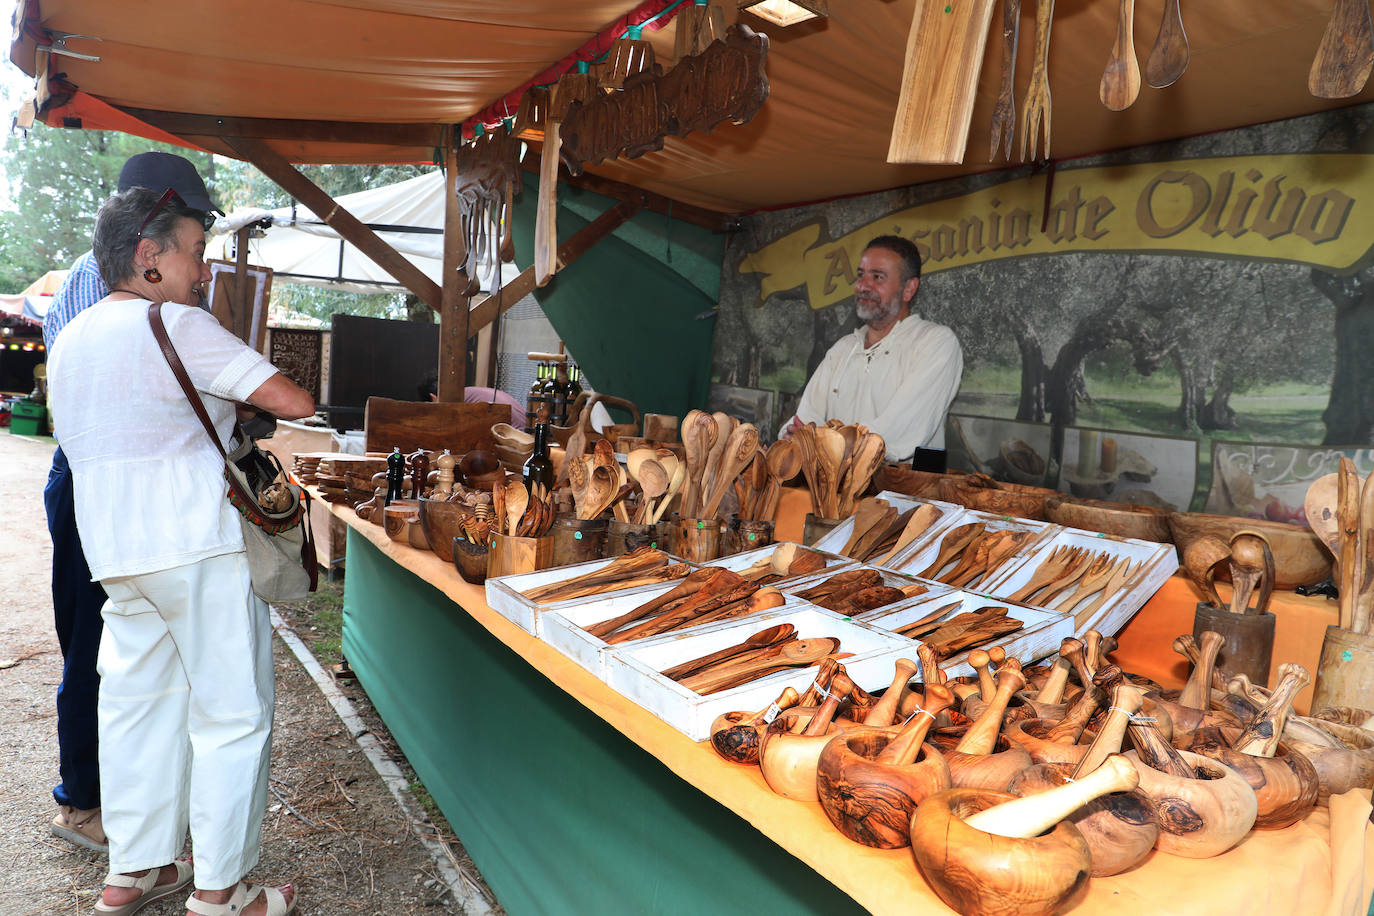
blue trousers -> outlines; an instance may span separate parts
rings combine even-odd
[[[60,446],[56,451],[43,496],[53,548],[52,587],[55,627],[64,660],[63,677],[56,696],[60,783],[52,791],[56,803],[85,810],[100,806],[97,703],[100,679],[95,665],[103,628],[101,611],[107,597],[100,583],[93,582],[76,526],[72,474]]]

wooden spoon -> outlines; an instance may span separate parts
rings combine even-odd
[[[1131,106],[1138,95],[1140,87],[1140,74],[1134,47],[1133,30],[1134,0],[1119,0],[1119,10],[1116,39],[1099,87],[1099,96],[1104,105],[1114,111],[1121,111]]]
[[[791,622],[766,628],[751,635],[740,643],[690,661],[679,664],[661,672],[664,677],[677,680],[713,665],[749,651],[771,647],[795,636],[796,628]]]
[[[605,466],[594,466],[589,473],[586,490],[586,497],[578,512],[579,518],[587,520],[594,519],[609,507],[618,494],[619,486],[616,474]]]
[[[1310,70],[1308,84],[1310,93],[1318,98],[1339,99],[1356,95],[1364,88],[1374,64],[1374,30],[1368,0],[1337,0]]]
[[[1179,0],[1166,0],[1165,8],[1155,42],[1144,69],[1145,80],[1152,88],[1161,89],[1171,85],[1179,79],[1188,66],[1189,58],[1189,46],[1182,20]]]
[[[874,565],[883,565],[927,530],[944,514],[941,509],[929,504],[921,504],[908,519],[906,525],[892,549],[882,556],[874,560]]]
[[[649,459],[639,464],[637,478],[641,488],[642,500],[636,519],[638,524],[644,524],[651,516],[654,500],[664,496],[669,490],[670,480],[663,466],[653,459]]]
[[[702,676],[685,678],[680,683],[700,694],[705,695],[724,689],[726,685],[738,684],[743,678],[755,679],[778,668],[807,666],[818,662],[839,649],[839,640],[828,637],[792,641],[776,649],[771,654],[754,658],[740,664],[722,666]]]
[[[815,434],[818,461],[817,468],[819,482],[822,487],[822,510],[826,518],[838,518],[838,489],[840,482],[840,470],[844,457],[844,436],[836,429],[828,427],[818,427]]]
[[[935,561],[919,574],[917,578],[933,578],[970,543],[981,534],[985,527],[983,523],[974,522],[957,527],[945,533]]]
[[[842,488],[843,492],[838,507],[838,517],[845,517],[852,511],[855,498],[866,489],[873,475],[885,460],[886,450],[885,442],[881,436],[869,433],[859,440],[850,459]]]
[[[843,555],[851,557],[856,556],[851,551],[873,526],[879,523],[890,506],[886,499],[872,497],[859,502],[854,511],[851,535],[839,552]]]
[[[529,504],[529,494],[521,480],[513,479],[505,485],[505,515],[508,534],[514,535]]]
[[[687,477],[687,469],[685,463],[678,463],[671,476],[667,491],[649,519],[648,524],[657,524],[675,496],[680,492]]]
[[[721,503],[731,484],[753,459],[758,446],[758,429],[751,424],[739,424],[730,434],[717,463],[716,478],[709,496],[702,510],[704,517],[716,517]]]

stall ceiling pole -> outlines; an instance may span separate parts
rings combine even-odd
[[[204,114],[184,113],[117,106],[120,110],[141,121],[191,142],[198,138],[217,138],[223,140],[242,137],[303,142],[333,142],[351,144],[376,144],[432,150],[442,145],[445,129],[443,125],[430,123],[350,122],[292,119],[246,118]]]
[[[461,268],[466,258],[466,252],[457,192],[457,147],[460,139],[455,132],[450,134],[445,145],[445,206],[442,305],[440,313],[440,342],[438,384],[439,401],[457,403],[463,401],[466,376],[467,345],[470,323],[467,293],[468,278]]]
[[[261,140],[244,137],[226,137],[225,141],[241,156],[251,163],[278,185],[317,214],[323,221],[417,296],[437,313],[441,313],[442,295],[439,286],[353,215],[338,205],[336,201],[297,170],[283,157]],[[460,270],[461,282],[466,286],[466,276]]]
[[[638,201],[625,201],[614,206],[569,238],[558,248],[556,257],[557,269],[562,270],[636,214],[641,208]],[[468,322],[468,335],[475,334],[535,289],[534,269],[532,265],[500,290],[496,296],[489,297],[470,310]]]

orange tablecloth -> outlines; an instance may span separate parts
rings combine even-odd
[[[725,763],[704,743],[694,743],[486,605],[484,590],[463,582],[451,566],[430,553],[392,542],[381,528],[359,519],[351,510],[335,506],[333,511],[399,565],[437,588],[548,679],[686,781],[732,811],[815,870],[873,913],[949,913],[920,875],[907,850],[880,851],[855,845],[832,828],[818,804],[788,801],[770,792],[757,769]],[[1364,874],[1374,874],[1374,828],[1368,824],[1368,792],[1362,798],[1346,797],[1331,810],[1318,809],[1302,822],[1279,831],[1252,832],[1237,848],[1211,860],[1190,860],[1157,853],[1132,873],[1093,881],[1065,912],[1079,913],[1202,914],[1365,914],[1370,888],[1363,886]],[[1333,882],[1333,840],[1339,851],[1340,876]]]

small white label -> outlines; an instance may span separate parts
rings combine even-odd
[[[781,713],[783,709],[775,702],[768,707],[763,720],[765,724],[771,724]]]

